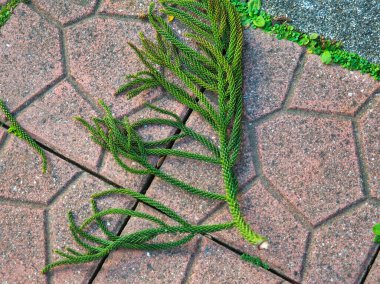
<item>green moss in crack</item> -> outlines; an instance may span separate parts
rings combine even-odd
[[[251,0],[247,2],[238,0],[231,0],[231,2],[236,8],[240,14],[243,26],[248,27],[250,26],[261,29],[266,32],[274,35],[279,39],[285,39],[296,43],[307,48],[308,53],[319,55],[323,63],[328,64],[336,63],[340,65],[344,68],[351,70],[357,70],[364,74],[369,74],[376,80],[380,80],[380,65],[372,63],[368,60],[354,53],[343,50],[341,42],[327,39],[315,33],[308,34],[297,30],[295,27],[289,24],[291,20],[284,17],[273,17],[261,9],[261,0]]]
[[[375,233],[374,241],[375,243],[379,243],[380,245],[380,223],[376,223],[378,224],[374,225],[373,230],[374,235]]]

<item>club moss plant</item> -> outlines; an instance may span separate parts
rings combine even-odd
[[[308,53],[319,55],[323,63],[328,64],[334,63],[350,70],[357,70],[363,73],[369,74],[376,80],[380,80],[380,65],[372,63],[366,59],[354,53],[350,52],[344,50],[341,42],[327,39],[315,33],[308,34],[297,30],[297,29],[288,22],[291,19],[273,17],[261,9],[261,0],[251,0],[247,1],[243,0],[230,0],[239,12],[243,26],[257,28],[275,36],[279,39],[286,39],[296,43],[307,48]]]
[[[208,225],[193,225],[171,209],[156,201],[142,194],[129,189],[112,189],[93,195],[91,202],[93,214],[80,225],[76,225],[73,213],[69,211],[69,226],[74,240],[84,250],[80,252],[72,248],[54,251],[63,258],[48,265],[42,271],[46,272],[60,265],[82,263],[99,260],[118,248],[152,250],[173,248],[184,244],[192,240],[196,234],[204,234],[234,228],[251,244],[265,249],[268,245],[267,239],[254,231],[245,220],[237,200],[238,183],[233,169],[239,154],[241,142],[241,125],[243,104],[242,89],[243,78],[242,69],[242,57],[243,35],[239,15],[229,0],[161,0],[163,18],[154,12],[154,4],[150,4],[148,18],[156,34],[156,41],[148,39],[144,34],[140,33],[141,49],[132,43],[129,44],[147,69],[127,77],[128,81],[117,90],[117,95],[126,95],[130,99],[149,89],[161,87],[176,100],[202,117],[205,123],[210,125],[218,136],[218,143],[188,127],[174,112],[152,105],[146,105],[156,112],[165,115],[169,118],[144,118],[133,123],[126,117],[120,119],[113,116],[109,107],[100,101],[105,115],[101,118],[93,118],[90,122],[81,118],[77,118],[88,130],[92,139],[112,155],[117,163],[126,171],[136,174],[151,174],[181,190],[186,191],[200,198],[226,202],[232,218],[232,222]],[[151,156],[175,156],[220,165],[226,193],[220,194],[197,188],[166,173],[149,162]],[[111,195],[128,196],[148,205],[172,218],[179,225],[173,226],[150,214],[122,208],[98,209],[97,200]],[[111,215],[131,216],[148,220],[156,224],[156,228],[146,229],[118,236],[110,230],[102,218]],[[178,129],[179,133],[164,139],[152,141],[145,141],[138,131],[150,125],[168,126]],[[164,147],[169,143],[185,137],[199,143],[211,152],[209,156]],[[164,19],[174,18],[187,27],[188,32],[184,37],[197,45],[197,50],[177,36],[174,30]],[[156,237],[179,234],[184,235],[179,240],[166,242],[157,242]],[[103,238],[88,232],[88,228],[95,225],[103,232]],[[245,258],[255,265],[266,266],[255,258]],[[131,160],[140,167],[132,167],[124,163],[125,159]],[[212,103],[209,96],[215,97],[216,105]],[[179,83],[169,79],[174,76]]]

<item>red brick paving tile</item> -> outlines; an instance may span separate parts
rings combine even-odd
[[[41,160],[34,150],[26,142],[22,141],[17,138],[9,136],[4,145],[0,150],[0,178],[1,182],[0,189],[0,197],[18,200],[35,202],[47,204],[52,197],[78,172],[77,168],[55,156],[47,153],[48,163],[48,169],[46,174],[42,173],[41,165]]]
[[[380,212],[375,205],[364,204],[358,208],[326,225],[321,227],[315,232],[309,254],[306,271],[304,279],[304,283],[358,283],[368,264],[367,259],[370,253],[373,255],[373,235],[371,231],[372,226],[380,219]]]
[[[44,225],[44,213],[42,209],[21,208],[2,204],[0,207],[0,245],[1,249],[0,258],[0,278],[3,283],[46,283],[46,277],[39,272],[45,264],[45,248]]]
[[[294,72],[302,52],[302,48],[295,44],[287,41],[280,41],[258,30],[249,29],[245,31],[244,57],[243,62],[245,63],[244,70],[245,79],[244,84],[245,113],[250,119],[254,119],[280,108],[284,99]]]
[[[140,95],[131,100],[127,100],[126,96],[113,97],[113,93],[125,82],[125,75],[134,73],[145,69],[127,43],[129,42],[138,43],[139,41],[138,32],[142,31],[148,35],[149,33],[148,25],[140,22],[126,21],[111,19],[99,19],[91,19],[67,30],[67,41],[69,62],[72,75],[76,80],[84,89],[88,93],[97,100],[102,99],[111,106],[115,114],[119,116],[127,114],[141,106],[143,102],[151,100],[161,94],[160,90],[150,91]]]
[[[369,183],[371,195],[380,199],[380,163],[379,165],[380,157],[380,96],[376,96],[370,108],[363,117],[359,120],[360,129],[360,133],[364,150],[364,157],[365,163],[367,167],[369,178]]]
[[[140,191],[146,180],[147,176],[133,174],[125,171],[115,162],[111,153],[107,153],[102,167],[100,173],[120,185]],[[145,141],[149,141],[162,139],[174,134],[175,129],[170,127],[155,125],[151,125],[141,129],[139,133],[140,133]],[[183,117],[185,113],[185,107],[174,100],[165,97],[153,104],[157,106],[174,112],[181,117]],[[157,113],[149,108],[145,108],[130,116],[129,118],[131,122],[146,118],[151,118],[155,117],[168,118],[167,116]],[[140,166],[136,163],[128,160],[124,161],[127,165],[135,168]],[[150,160],[154,166],[157,162],[159,157],[152,157]]]
[[[67,215],[68,211],[72,210],[79,225],[85,218],[92,216],[91,215],[90,198],[92,194],[112,188],[111,186],[88,174],[83,174],[80,178],[70,185],[63,195],[62,194],[51,207],[49,213],[50,249],[62,249],[68,246],[76,248],[76,246],[68,227]],[[51,273],[51,277],[54,283],[83,283],[83,281],[88,281],[98,262],[91,263],[80,265],[59,267]],[[126,197],[115,196],[111,198],[109,197],[99,202],[99,210],[113,207],[126,208],[131,208],[135,201]],[[116,231],[120,226],[121,219],[117,217],[110,217],[105,220],[110,229]],[[59,260],[59,256],[53,254],[51,261]],[[98,230],[92,232],[99,236],[102,236]]]
[[[191,257],[195,250],[196,240],[192,241],[180,247],[174,249],[161,251],[121,250],[112,253],[103,266],[93,283],[158,283],[181,283],[186,271],[187,265]],[[123,234],[135,232],[144,229],[155,227],[151,222],[145,220],[132,217],[127,226],[124,230]],[[175,221],[170,221],[167,217],[146,206],[139,204],[137,210],[158,217],[169,224],[175,225]],[[160,241],[173,241],[180,237],[161,239]]]
[[[216,238],[222,241],[245,252],[261,257],[265,261],[269,262],[271,266],[281,271],[285,274],[297,280],[300,280],[300,272],[302,268],[302,262],[305,251],[306,242],[308,234],[307,230],[295,219],[293,215],[266,190],[263,184],[260,182],[239,198],[242,212],[247,221],[255,231],[267,237],[270,244],[269,250],[259,250],[251,245],[241,237],[239,232],[235,229],[218,232],[213,234]],[[210,218],[207,223],[213,224],[231,221],[227,206]]]
[[[132,0],[134,1],[128,0],[104,0],[101,5],[99,9],[100,14],[101,13],[106,13],[110,14],[125,15],[138,16],[142,14],[144,14],[148,12],[148,5],[146,0]],[[156,0],[153,0],[148,3],[153,2],[157,4],[159,2]]]
[[[346,206],[362,197],[359,169],[355,151],[355,145],[351,123],[347,121],[312,117],[305,117],[289,115],[283,115],[261,125],[258,130],[260,158],[262,162],[264,174],[282,194],[314,224],[318,223]]]
[[[44,11],[57,20],[62,24],[66,24],[84,16],[89,15],[93,10],[96,4],[96,0],[73,0],[69,1],[65,0],[32,0],[33,3],[40,9]]]
[[[251,264],[240,259],[238,255],[218,244],[206,238],[203,238],[201,247],[194,262],[191,274],[188,281],[189,284],[204,283],[248,283],[252,284],[271,283],[283,283],[281,278],[264,269],[255,267]]]
[[[297,85],[294,96],[291,103],[290,108],[310,110],[331,113],[337,113],[349,115],[354,115],[355,111],[361,106],[376,88],[380,87],[380,83],[376,81],[368,75],[363,75],[357,72],[347,70],[338,65],[329,66],[322,63],[319,56],[313,55],[308,55],[303,72]]]
[[[89,132],[78,122],[74,121],[74,116],[80,116],[88,119],[97,115],[90,105],[74,90],[70,83],[65,81],[60,84],[33,103],[23,112],[18,117],[18,121],[36,138],[44,144],[65,156],[95,170],[101,150],[90,138]]]
[[[63,74],[63,70],[61,60],[58,30],[46,21],[24,4],[20,4],[15,10],[14,13],[6,25],[1,28],[0,33],[0,70],[6,70],[7,72],[0,72],[0,98],[5,100],[9,108],[12,110],[43,89]]]
[[[379,255],[376,259],[375,263],[373,264],[369,273],[366,279],[365,284],[376,284],[380,283],[380,259]]]

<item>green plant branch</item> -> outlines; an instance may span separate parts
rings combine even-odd
[[[0,109],[4,114],[9,121],[10,125],[7,132],[10,134],[12,134],[22,140],[26,141],[38,154],[41,158],[42,162],[42,172],[46,174],[47,166],[47,160],[46,155],[42,148],[38,145],[36,141],[30,137],[30,136],[20,125],[16,120],[7,107],[4,101],[0,100]],[[1,126],[1,121],[0,124]]]
[[[114,118],[110,109],[101,101],[100,105],[104,108],[104,116],[88,122],[81,118],[77,118],[88,130],[92,139],[112,154],[118,164],[126,171],[141,174],[149,173],[180,189],[196,195],[202,198],[227,202],[233,222],[208,225],[194,225],[189,223],[170,208],[146,196],[128,189],[113,189],[93,195],[91,203],[93,214],[80,225],[75,224],[73,213],[69,213],[69,228],[77,244],[84,249],[84,253],[71,249],[57,252],[63,259],[45,266],[43,273],[59,265],[81,263],[100,259],[118,248],[139,249],[167,249],[182,245],[193,239],[196,234],[206,234],[235,227],[245,239],[253,245],[266,246],[267,242],[265,238],[254,232],[244,218],[237,199],[238,183],[233,170],[241,146],[241,126],[243,102],[242,95],[242,56],[243,36],[239,15],[228,0],[161,0],[163,7],[161,12],[178,20],[186,25],[191,32],[184,35],[199,47],[195,49],[177,36],[172,28],[164,19],[153,12],[154,4],[150,5],[148,18],[156,33],[156,41],[148,40],[143,34],[139,35],[143,47],[139,48],[130,42],[130,45],[148,70],[125,77],[128,81],[118,89],[117,95],[126,94],[129,99],[148,89],[160,87],[182,104],[191,109],[213,128],[218,137],[218,142],[214,143],[207,137],[186,126],[174,112],[151,105],[147,105],[153,110],[170,118],[147,118],[131,123],[126,116],[122,119]],[[194,187],[164,172],[149,162],[149,156],[174,156],[220,165],[226,194],[219,194]],[[171,226],[149,214],[121,208],[98,210],[96,200],[100,198],[106,198],[114,195],[126,195],[146,204],[176,221],[179,226]],[[116,215],[127,216],[148,220],[156,227],[118,236],[109,230],[103,221],[103,217]],[[170,126],[182,132],[156,141],[145,141],[139,134],[140,128],[149,125]],[[165,148],[167,142],[173,142],[180,138],[188,138],[202,145],[211,152],[211,156]],[[183,234],[179,240],[167,242],[154,242],[157,236]],[[94,223],[103,233],[104,237],[94,236],[85,230]],[[123,161],[127,159],[138,163],[143,169],[130,167]],[[167,79],[171,75],[179,80],[180,84]],[[208,96],[216,96],[217,106],[210,100]],[[162,66],[171,74],[161,74]]]

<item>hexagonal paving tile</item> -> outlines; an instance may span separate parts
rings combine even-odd
[[[90,14],[93,11],[97,1],[95,0],[72,0],[68,1],[66,0],[32,0],[33,3],[40,9],[44,11],[62,24],[67,24],[85,16]]]
[[[306,274],[305,272],[304,283],[358,283],[369,263],[369,257],[373,257],[375,244],[373,242],[373,235],[371,231],[372,226],[380,220],[380,211],[377,205],[364,204],[330,223],[324,225],[318,229],[313,238],[307,263]]]
[[[158,3],[158,0],[153,0],[148,2],[145,0],[104,0],[101,5],[99,9],[99,13],[104,13],[122,15],[138,16],[147,12],[148,10],[148,4],[151,2]]]
[[[259,284],[263,283],[274,284],[284,283],[282,279],[268,271],[266,271],[240,259],[238,255],[218,244],[206,238],[202,238],[202,243],[198,253],[193,264],[191,274],[189,277],[188,283],[192,284],[205,283],[242,283]]]
[[[182,283],[188,263],[192,255],[195,251],[196,241],[193,240],[188,243],[180,247],[168,250],[145,251],[141,250],[120,250],[113,252],[104,264],[94,281],[94,283],[100,284],[107,283]],[[123,234],[135,232],[145,229],[155,227],[151,222],[138,218],[132,217],[123,232]],[[157,217],[171,225],[179,225],[162,214],[147,206],[139,204],[137,210]],[[155,242],[163,241],[167,242],[177,240],[182,237],[179,235],[172,237],[161,237]]]
[[[243,60],[244,64],[244,85],[245,113],[250,119],[254,119],[271,112],[280,108],[284,100],[295,70],[302,52],[302,48],[295,44],[288,41],[280,41],[271,36],[266,34],[261,31],[252,29],[249,29],[244,32],[244,56]]]
[[[366,165],[368,173],[369,179],[369,183],[371,195],[380,199],[380,163],[379,165],[380,157],[380,96],[376,96],[370,107],[366,112],[366,114],[361,118],[359,122],[360,128],[360,132],[362,143],[364,150],[364,161]]]
[[[45,251],[44,210],[40,209],[24,208],[1,204],[0,209],[0,245],[1,249],[0,258],[0,276],[2,283],[47,283],[46,277],[39,272],[45,264]]]
[[[74,214],[78,225],[86,218],[91,216],[91,209],[90,198],[92,194],[106,190],[111,188],[111,186],[86,173],[79,177],[76,181],[69,185],[64,194],[59,197],[49,210],[48,214],[49,218],[50,246],[51,249],[62,249],[69,246],[74,248],[78,247],[77,246],[68,228],[67,213],[71,210]],[[71,266],[65,266],[59,267],[52,271],[50,276],[54,283],[82,283],[90,278],[96,267],[98,262],[96,261],[90,263]],[[122,208],[131,208],[135,201],[130,198],[122,196],[114,196],[101,199],[98,206],[100,210],[113,207]],[[104,220],[110,230],[117,232],[120,228],[122,219],[118,217],[109,217]],[[50,257],[50,261],[57,261],[60,257],[55,254]],[[104,237],[98,230],[92,230],[93,234]]]
[[[160,90],[149,91],[136,97],[131,100],[127,100],[126,96],[112,96],[124,81],[125,75],[134,73],[145,69],[127,43],[129,42],[138,43],[139,41],[138,32],[142,31],[148,35],[151,34],[147,24],[136,21],[128,21],[109,19],[95,18],[84,22],[71,28],[66,31],[69,62],[71,74],[75,79],[95,100],[102,99],[110,106],[115,114],[119,116],[124,115],[141,107],[143,102],[152,100],[161,94]]]
[[[355,145],[351,123],[346,121],[313,117],[306,117],[290,115],[282,115],[270,121],[260,125],[258,129],[259,143],[259,150],[264,174],[283,195],[315,225],[358,199],[362,198],[362,194],[359,170],[355,149]]]
[[[239,201],[243,215],[252,228],[258,233],[268,238],[270,245],[268,250],[259,250],[251,245],[243,239],[237,229],[233,229],[219,232],[212,234],[218,239],[244,252],[261,257],[264,261],[269,262],[270,266],[278,270],[296,280],[300,280],[303,260],[308,234],[308,232],[294,216],[289,212],[287,208],[274,198],[266,189],[262,182],[258,182],[247,192],[239,197]],[[225,207],[215,214],[206,221],[207,224],[213,224],[231,221],[232,219],[227,207]]]
[[[13,110],[54,82],[58,78],[63,75],[63,69],[61,59],[59,37],[58,30],[24,4],[20,4],[15,10],[14,13],[6,25],[1,28],[0,33],[0,70],[6,70],[6,72],[0,72],[0,98],[6,101],[9,108]]]
[[[0,178],[1,182],[0,189],[0,197],[9,199],[27,201],[46,204],[57,194],[74,175],[78,172],[78,168],[49,153],[46,153],[48,161],[48,169],[46,174],[43,174],[41,168],[41,159],[34,150],[25,142],[17,138],[9,136],[4,145],[0,150]]]
[[[73,160],[94,170],[96,169],[97,162],[101,151],[100,147],[91,140],[89,132],[78,122],[74,121],[74,116],[79,116],[89,120],[90,118],[98,116],[91,106],[83,99],[66,80],[34,102],[24,111],[17,118],[24,128],[34,136],[39,141],[63,155]]]
[[[308,55],[303,72],[296,87],[294,96],[291,103],[290,108],[310,110],[329,113],[336,113],[350,115],[354,115],[356,110],[363,104],[376,88],[380,87],[380,83],[375,81],[370,75],[363,75],[357,72],[347,70],[338,65],[329,66],[322,63],[320,57],[315,55]]]

